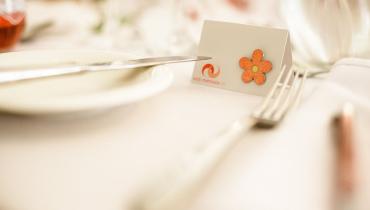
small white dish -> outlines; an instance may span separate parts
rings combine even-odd
[[[151,68],[136,70],[110,71],[67,76],[14,83],[0,85],[0,112],[25,115],[43,115],[81,113],[87,111],[93,111],[117,107],[139,101],[159,93],[169,87],[172,81],[173,75],[166,66],[157,66]],[[16,68],[18,69],[35,67],[40,66],[69,64],[74,63],[80,64],[85,63],[110,61],[120,59],[128,59],[131,57],[126,54],[115,52],[71,50],[44,50],[42,51],[33,51],[15,52],[0,54],[0,71],[5,71]]]

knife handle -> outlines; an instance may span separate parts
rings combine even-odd
[[[335,175],[336,177],[335,190],[333,195],[334,201],[332,210],[343,210],[356,209],[355,205],[356,181],[356,172],[355,159],[356,157],[354,145],[353,126],[353,121],[354,109],[352,104],[346,103],[343,107],[341,113],[334,119],[336,142],[336,171]]]
[[[338,134],[338,183],[339,191],[350,194],[354,191],[355,177],[354,155],[353,122],[353,106],[350,104],[345,104],[341,113],[338,117],[338,126],[337,124]]]

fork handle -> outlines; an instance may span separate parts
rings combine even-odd
[[[181,209],[191,198],[190,196],[197,190],[201,183],[210,173],[216,165],[238,141],[242,138],[252,122],[247,118],[235,122],[220,135],[202,150],[193,153],[188,161],[184,162],[182,167],[176,166],[169,172],[175,175],[169,178],[167,173],[163,175],[162,179],[156,180],[154,189],[144,192],[144,196],[139,198],[138,202],[134,204],[137,210],[166,210]]]

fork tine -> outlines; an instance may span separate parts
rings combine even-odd
[[[292,108],[294,109],[299,103],[302,95],[303,89],[304,86],[307,79],[308,73],[307,69],[306,71],[305,69],[304,74],[301,80],[300,86],[298,88],[298,92],[293,101]]]
[[[288,83],[291,79],[292,74],[294,70],[292,69],[294,68],[290,68],[288,73],[285,79],[284,80],[282,87],[278,90],[278,95],[276,99],[275,99],[273,103],[270,107],[266,109],[264,113],[262,113],[262,117],[265,118],[269,118],[275,113],[279,106],[282,102],[283,96],[286,91]]]
[[[286,65],[284,65],[277,79],[272,88],[269,92],[265,99],[264,100],[261,106],[254,111],[252,115],[253,116],[257,117],[261,115],[268,106],[273,96],[276,91],[282,77],[282,76],[286,70]]]
[[[282,106],[278,109],[276,111],[272,116],[273,120],[279,120],[289,107],[293,94],[294,93],[296,92],[296,86],[298,78],[300,74],[297,72],[296,72],[294,77],[290,88],[288,92],[288,94],[285,99]]]
[[[259,111],[253,113],[252,117],[256,120],[255,126],[264,128],[268,127],[269,128],[273,127],[280,122],[287,112],[297,106],[302,94],[304,85],[308,75],[308,71],[306,69],[303,73],[303,76],[299,79],[302,74],[299,72],[295,73],[291,85],[287,91],[288,84],[291,79],[294,69],[290,68],[288,73],[286,77],[283,82],[281,89],[277,92],[276,90],[280,80],[275,83],[272,90],[269,93],[267,97],[264,101],[262,109],[256,109]],[[272,96],[277,93],[279,93],[275,100],[272,101]],[[278,76],[280,77],[283,73]]]
[[[294,97],[291,101],[291,103],[287,103],[291,100],[288,101],[286,101],[286,105],[279,110],[278,114],[275,115],[273,119],[275,120],[279,120],[284,117],[284,116],[288,111],[289,110],[294,109],[298,104],[302,95],[303,89],[305,82],[307,79],[308,72],[309,71],[305,70],[302,78],[301,79],[297,89],[296,89]],[[298,76],[298,73],[297,74]]]

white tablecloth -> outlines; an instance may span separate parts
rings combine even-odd
[[[174,74],[174,83],[168,90],[159,95],[132,105],[104,112],[99,112],[83,116],[69,116],[61,118],[35,118],[0,115],[0,210],[118,210],[127,209],[145,184],[169,167],[176,165],[181,158],[200,144],[209,143],[226,127],[235,120],[248,115],[262,101],[259,97],[191,84],[192,64],[180,64],[171,66]],[[354,102],[358,114],[356,120],[356,143],[359,159],[358,165],[360,185],[357,202],[359,210],[367,210],[370,204],[367,200],[370,196],[370,179],[368,166],[370,162],[370,142],[368,137],[370,125],[369,85],[370,77],[370,65],[367,61],[348,60],[337,66],[330,75],[308,81],[302,102],[298,110],[290,115],[278,129],[267,131],[250,130],[213,172],[189,204],[189,210],[202,210],[206,209],[219,210],[231,209],[278,210],[327,210],[330,204],[331,182],[333,175],[334,151],[330,128],[331,118],[345,100]],[[27,49],[57,47],[68,48],[77,44],[87,46],[82,36],[75,37],[71,33],[70,42],[58,42],[58,38],[45,37],[33,43],[18,46],[18,49]]]
[[[157,96],[129,106],[94,115],[54,119],[0,116],[0,205],[2,209],[38,210],[45,209],[55,210],[64,209],[101,209],[110,210],[129,209],[130,203],[140,191],[143,185],[166,168],[176,163],[182,155],[192,151],[194,147],[206,141],[211,141],[221,130],[240,117],[249,114],[259,103],[261,98],[197,85],[190,83],[192,68],[191,64],[172,65],[176,80],[170,89]],[[341,65],[337,67],[329,79],[317,79],[308,81],[306,92],[299,110],[291,114],[278,129],[270,131],[249,131],[244,138],[230,153],[213,173],[192,202],[190,209],[250,209],[277,210],[302,209],[313,210],[327,209],[330,199],[330,183],[333,166],[333,144],[329,128],[331,117],[343,101],[349,100],[354,102],[358,108],[358,139],[361,157],[361,187],[363,199],[359,201],[365,210],[369,203],[364,198],[369,195],[370,183],[368,172],[370,144],[367,130],[370,124],[369,93],[362,88],[367,87],[370,76],[370,67]],[[351,71],[348,87],[327,80],[338,80]],[[358,84],[360,89],[351,94],[352,84]]]

